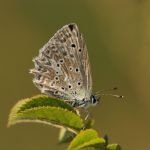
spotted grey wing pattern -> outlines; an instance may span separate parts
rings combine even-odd
[[[56,32],[54,36],[40,49],[39,54],[38,56],[33,59],[34,65],[35,63],[35,68],[30,70],[32,74],[33,72],[34,76],[33,83],[41,90],[41,92],[55,97],[67,100],[75,100],[73,99],[81,100],[84,98],[89,98],[91,94],[92,83],[90,67],[87,49],[83,38],[76,24],[72,23],[73,24],[66,25]]]

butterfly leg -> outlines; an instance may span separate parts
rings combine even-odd
[[[91,114],[88,110],[89,109],[83,108],[82,109],[82,115],[81,115],[84,121],[84,125],[83,130],[90,128],[91,128],[91,127],[93,124],[93,120]]]
[[[75,100],[64,100],[65,102],[69,104],[73,107],[77,108],[78,107],[78,103],[77,100],[73,99]]]
[[[90,117],[91,119],[91,115],[87,109],[86,108],[84,109],[85,113],[85,118],[84,119],[85,121],[89,119]]]

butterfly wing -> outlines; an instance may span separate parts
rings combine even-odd
[[[66,25],[56,32],[54,36],[40,49],[39,54],[38,56],[33,59],[35,66],[36,67],[30,71],[34,74],[34,78],[33,81],[36,86],[40,89],[42,93],[45,93],[51,96],[52,96],[67,100],[72,100],[74,99],[81,100],[86,97],[87,97],[88,99],[91,94],[92,82],[88,54],[86,46],[83,38],[79,31],[79,30],[76,24],[68,24],[70,25]]]

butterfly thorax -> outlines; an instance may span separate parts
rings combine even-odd
[[[97,105],[97,104],[99,101],[100,100],[93,95],[91,95],[90,98],[84,98],[81,100],[77,100],[75,99],[72,103],[71,105],[74,107],[78,108],[78,107],[82,108],[80,107],[88,108],[89,106],[93,106]]]

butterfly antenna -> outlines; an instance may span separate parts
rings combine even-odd
[[[96,94],[98,94],[102,92],[109,91],[117,90],[118,88],[117,87],[113,87],[113,88],[101,90],[95,93]]]
[[[97,94],[94,96],[98,97],[105,96],[110,96],[118,98],[123,98],[125,97],[121,95],[109,94]]]
[[[119,89],[116,87],[113,88],[107,89],[99,91],[95,93],[95,96],[99,97],[104,96],[110,96],[118,98],[123,98],[125,97],[121,95],[111,94],[103,94],[100,92],[111,91]]]

